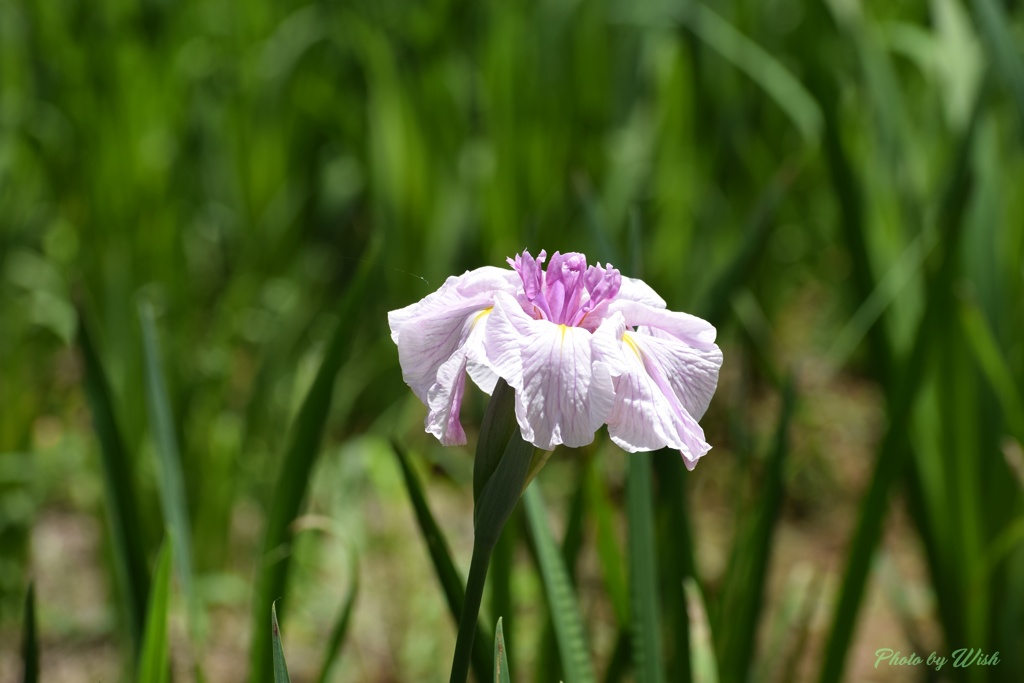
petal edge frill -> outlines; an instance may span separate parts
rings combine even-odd
[[[607,365],[593,360],[592,333],[587,330],[531,318],[511,296],[500,294],[496,296],[495,308],[485,332],[485,347],[491,366],[516,390],[516,414],[523,438],[540,449],[549,450],[560,444],[576,448],[591,443],[598,428],[606,421],[613,404],[613,384]]]
[[[389,312],[388,316],[392,338],[398,347],[400,363],[405,381],[424,404],[428,402],[428,395],[435,382],[440,369],[466,341],[478,319],[492,306],[496,291],[514,291],[513,272],[493,267],[484,267],[449,278],[441,288],[418,302],[404,308]],[[471,357],[470,362],[478,360]]]
[[[620,316],[616,316],[617,331],[621,340],[616,356],[608,361],[615,376],[615,403],[608,421],[609,434],[614,442],[628,452],[648,451],[670,446],[680,451],[688,469],[693,469],[698,459],[712,448],[706,443],[702,429],[685,403],[690,402],[696,407],[710,399],[703,390],[677,395],[677,383],[686,384],[674,376],[693,377],[718,370],[713,358],[705,358],[695,349],[684,349],[684,343],[628,331]]]
[[[619,299],[609,305],[608,314],[621,313],[627,327],[647,326],[661,330],[697,348],[708,349],[713,348],[717,332],[715,327],[703,319],[686,313],[667,310],[639,302]]]
[[[486,266],[449,279],[440,289],[416,303],[388,314],[391,335],[397,346],[404,380],[428,409],[424,427],[445,445],[466,444],[466,436],[458,419],[464,393],[466,372],[487,392],[493,391],[496,376],[487,364],[482,346],[483,332],[497,291],[515,292],[514,272]]]

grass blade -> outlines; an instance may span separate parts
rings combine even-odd
[[[759,662],[758,680],[776,683],[787,683],[798,679],[797,670],[806,649],[813,615],[819,602],[822,582],[821,575],[808,565],[798,563],[790,570],[779,596],[773,622],[767,626],[769,637],[766,641],[765,654]]]
[[[767,246],[777,224],[776,217],[788,190],[801,170],[801,164],[797,161],[789,161],[781,166],[761,192],[744,225],[744,239],[729,262],[716,276],[703,294],[698,299],[697,314],[715,324],[720,324],[727,312],[733,296],[750,277],[759,261],[764,257]]]
[[[606,683],[618,683],[627,679],[627,674],[630,669],[630,665],[632,658],[631,639],[628,631],[621,627],[616,636],[614,648],[604,676],[602,680]]]
[[[174,567],[188,605],[189,622],[193,635],[197,635],[199,608],[198,598],[193,589],[192,542],[179,445],[174,426],[168,392],[161,364],[160,348],[152,306],[146,302],[139,306],[139,316],[141,325],[145,366],[145,381],[150,423],[157,456],[157,483],[170,542],[173,549]]]
[[[329,675],[339,655],[350,625],[360,582],[358,557],[353,549],[351,556],[350,572],[351,580],[350,586],[337,620],[335,622],[328,640],[324,661],[317,679],[318,683],[327,683]]]
[[[677,450],[664,449],[651,454],[654,479],[659,482],[654,503],[658,555],[661,598],[664,604],[684,605],[683,582],[686,577],[694,575],[693,544],[693,532],[687,509],[686,468]],[[690,683],[689,630],[684,610],[667,610],[663,616],[663,629],[666,635],[666,678],[669,683]]]
[[[568,573],[568,577],[572,587],[576,585],[575,569],[583,541],[583,529],[584,511],[586,506],[587,471],[592,469],[593,459],[589,458],[582,464],[582,470],[577,479],[576,488],[570,503],[565,533],[561,548],[562,559]],[[549,616],[544,623],[538,643],[538,651],[535,680],[557,676],[562,670],[553,620]]]
[[[34,584],[30,583],[26,593],[22,626],[23,634],[22,643],[23,683],[37,683],[39,679],[40,663],[37,625],[36,620]]]
[[[497,622],[494,643],[494,663],[495,669],[493,679],[494,683],[510,683],[510,675],[503,634],[502,619],[500,616]]]
[[[729,22],[701,3],[692,3],[693,12],[682,15],[688,26],[699,38],[749,77],[762,88],[789,117],[809,145],[817,144],[822,128],[822,113],[814,98],[788,69],[757,44],[733,27]]]
[[[275,601],[271,604],[272,620],[272,645],[273,667],[273,677],[274,683],[290,683],[290,679],[284,654],[280,630],[278,621]]]
[[[990,327],[983,314],[975,303],[962,302],[960,306],[960,322],[972,352],[978,365],[1001,404],[1006,422],[1010,430],[1019,438],[1024,439],[1024,399],[1014,379],[1014,374]]]
[[[1021,123],[1024,124],[1024,62],[1019,51],[1019,40],[1015,39],[1011,31],[1011,25],[1002,3],[997,0],[970,0],[980,33],[984,38],[983,43],[989,51],[991,63],[1008,90],[1016,106]]]
[[[692,671],[692,680],[696,683],[718,683],[719,679],[711,631],[703,598],[697,583],[693,578],[687,578],[684,582],[687,610],[690,623],[690,636]]]
[[[788,450],[788,433],[794,405],[793,381],[791,377],[783,387],[781,412],[776,430],[774,446],[768,460],[764,480],[757,488],[759,492],[758,505],[752,516],[748,529],[737,536],[732,560],[727,573],[719,622],[722,669],[720,673],[723,680],[740,682],[748,680],[759,620],[762,609],[774,530],[777,524],[784,494],[783,470]]]
[[[514,607],[512,592],[512,582],[515,571],[515,553],[519,538],[519,525],[513,516],[505,527],[494,550],[487,580],[490,589],[491,607],[491,613],[509,623],[509,631],[512,632],[514,621],[513,617]]]
[[[537,487],[532,484],[522,496],[540,567],[551,616],[554,622],[555,631],[567,683],[583,683],[595,680],[585,639],[585,633],[577,602],[560,552],[552,536],[547,520],[547,513]]]
[[[251,648],[251,679],[258,683],[267,679],[270,656],[264,638],[259,636],[267,612],[274,598],[284,595],[290,563],[289,543],[291,539],[290,524],[298,515],[310,478],[333,399],[336,376],[354,338],[351,327],[362,298],[362,293],[371,272],[374,259],[366,259],[350,286],[338,313],[338,321],[312,385],[305,396],[291,429],[288,447],[281,464],[268,516],[254,600],[253,620],[255,625]]]
[[[86,397],[99,441],[106,507],[113,543],[115,571],[126,615],[133,653],[138,653],[145,616],[145,606],[149,588],[149,578],[146,566],[146,547],[139,521],[140,517],[132,475],[133,468],[118,425],[111,392],[107,377],[89,331],[83,310],[79,310],[77,342],[82,355]]]
[[[672,19],[687,27],[699,39],[726,60],[753,80],[776,104],[790,119],[808,145],[817,144],[822,130],[822,112],[814,98],[785,66],[752,40],[732,26],[727,20],[701,3],[695,1],[672,13]],[[657,17],[638,17],[641,21],[654,23],[662,21]]]
[[[638,683],[661,683],[663,679],[660,629],[659,624],[657,562],[654,544],[653,513],[651,508],[652,489],[650,456],[641,455],[628,457],[627,490],[627,521],[629,533],[628,550],[634,665],[635,673]]]
[[[625,629],[629,621],[628,590],[622,560],[624,555],[615,535],[613,517],[613,506],[599,468],[591,467],[589,473],[587,498],[590,504],[596,527],[596,548],[605,581],[605,589],[612,606],[619,627]]]
[[[448,545],[427,504],[422,486],[411,467],[407,455],[402,447],[393,442],[392,446],[398,460],[418,525],[425,542],[436,573],[445,595],[450,612],[457,626],[460,619],[465,599],[464,583],[454,565]],[[490,653],[487,652],[487,644],[492,640],[482,632],[482,628],[478,625],[474,641],[472,655],[472,665],[478,680],[487,680],[491,671]]]
[[[892,387],[889,399],[890,422],[879,450],[872,479],[862,501],[857,525],[850,548],[839,601],[833,616],[832,628],[826,648],[820,676],[821,683],[832,683],[840,680],[863,595],[871,559],[881,537],[883,521],[888,509],[888,494],[893,484],[909,465],[910,445],[906,428],[924,372],[927,351],[944,314],[952,304],[949,286],[952,281],[971,183],[970,152],[986,90],[984,86],[976,102],[971,122],[960,143],[958,153],[953,162],[940,213],[943,250],[940,264],[930,273],[926,287],[927,296],[925,312],[918,325],[911,348]]]
[[[138,682],[143,683],[166,683],[170,677],[169,660],[168,617],[171,582],[171,568],[173,552],[172,543],[165,539],[157,556],[152,587],[146,617],[146,623],[138,670]]]

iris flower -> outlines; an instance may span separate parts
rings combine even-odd
[[[612,440],[629,453],[671,447],[679,450],[690,470],[710,448],[698,423],[715,391],[723,354],[715,343],[716,328],[696,316],[667,310],[665,301],[642,281],[622,276],[611,264],[588,266],[582,253],[553,254],[545,269],[546,252],[535,258],[526,251],[509,260],[512,270],[486,266],[448,279],[439,290],[411,306],[388,313],[392,337],[398,348],[404,379],[428,408],[425,429],[446,445],[466,443],[459,416],[467,375],[489,395],[500,376],[516,391],[516,415],[523,439],[541,449],[551,450],[560,444],[575,448],[592,442],[596,431],[606,423]]]

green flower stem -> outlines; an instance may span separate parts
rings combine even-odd
[[[519,500],[528,479],[543,463],[543,457],[535,464],[535,448],[522,439],[514,414],[514,392],[503,380],[499,380],[493,393],[483,420],[474,463],[474,547],[461,615],[450,681],[454,683],[464,683],[468,673],[476,628],[489,561],[504,526]]]
[[[475,543],[474,547],[459,626],[450,683],[462,683],[467,680],[469,670],[480,607],[490,560],[494,547]]]

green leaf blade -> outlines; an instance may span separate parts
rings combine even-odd
[[[291,540],[290,525],[299,513],[320,448],[320,442],[326,427],[334,395],[335,381],[343,361],[348,355],[352,343],[351,320],[355,317],[375,259],[368,257],[350,285],[338,312],[338,320],[312,384],[303,400],[290,431],[288,445],[281,464],[269,510],[253,604],[253,621],[255,625],[250,652],[251,679],[257,683],[267,680],[271,657],[264,638],[259,637],[266,614],[274,596],[285,595],[291,555],[287,550]]]
[[[642,455],[628,457],[627,492],[628,553],[634,666],[638,683],[663,683],[661,637],[659,625],[657,562],[655,549],[653,515],[650,501],[652,497],[651,466],[649,457]]]
[[[427,503],[423,488],[411,466],[406,451],[398,444],[392,441],[392,447],[398,461],[418,526],[425,542],[437,577],[444,593],[449,610],[456,624],[459,623],[465,600],[465,590],[463,582],[452,559],[448,544]],[[487,645],[492,640],[484,634],[478,624],[474,641],[472,655],[472,666],[478,680],[487,680],[491,670],[490,656]]]
[[[199,609],[198,597],[194,590],[191,534],[180,449],[174,426],[167,386],[161,364],[160,344],[152,306],[144,302],[139,308],[145,367],[145,381],[150,423],[157,456],[157,485],[170,540],[173,550],[174,568],[189,607],[189,621],[194,635],[198,627]]]
[[[171,582],[171,571],[173,552],[172,543],[165,539],[157,556],[151,593],[148,606],[142,648],[139,662],[138,679],[139,683],[166,683],[169,679],[169,645],[168,618]]]
[[[327,683],[329,675],[336,662],[348,632],[355,606],[356,598],[359,592],[360,581],[358,557],[353,550],[351,557],[350,572],[351,582],[338,617],[332,629],[325,652],[325,656],[317,679],[318,683]]]
[[[91,335],[84,311],[79,310],[77,342],[83,360],[85,392],[95,431],[100,442],[101,468],[104,482],[104,499],[113,542],[115,571],[123,605],[126,613],[128,630],[133,652],[138,654],[145,622],[146,601],[149,591],[149,577],[146,567],[147,548],[140,524],[140,510],[135,497],[135,488],[132,476],[133,467],[117,420],[112,393],[106,373]]]
[[[542,579],[547,597],[567,683],[591,683],[595,680],[590,661],[582,619],[569,577],[559,549],[554,540],[547,522],[547,513],[536,485],[530,485],[522,496],[541,569]]]
[[[23,683],[37,683],[39,679],[40,663],[38,632],[38,627],[36,619],[35,594],[34,584],[30,583],[26,592],[22,628],[22,643]]]
[[[273,673],[274,683],[290,683],[290,678],[285,658],[280,629],[278,621],[275,601],[271,606],[272,618],[272,641]]]
[[[757,630],[761,615],[772,548],[772,541],[778,521],[784,494],[784,467],[789,449],[788,434],[795,403],[793,378],[789,378],[782,389],[782,405],[776,429],[774,443],[766,465],[766,472],[758,487],[758,501],[748,524],[737,536],[722,592],[719,627],[721,635],[718,644],[721,648],[721,677],[727,681],[748,681],[752,662],[751,653],[755,651]]]
[[[690,624],[690,639],[692,670],[692,679],[694,683],[719,683],[719,678],[710,625],[701,591],[696,581],[691,577],[684,580],[684,589],[686,597],[686,606]]]
[[[494,664],[495,670],[493,679],[494,683],[510,683],[510,675],[503,633],[502,622],[502,618],[499,617],[496,627],[494,643]]]

